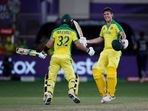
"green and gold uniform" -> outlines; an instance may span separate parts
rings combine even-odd
[[[73,67],[73,61],[71,56],[71,52],[72,42],[78,41],[78,39],[76,31],[70,28],[67,24],[64,24],[54,30],[53,31],[50,39],[53,39],[54,41],[54,51],[50,61],[50,65],[48,74],[47,85],[47,92],[51,94],[51,96],[53,96],[55,84],[57,76],[58,73],[61,68],[64,70],[65,77],[68,82],[68,84],[69,92],[67,93],[72,93],[78,95],[78,90],[79,80],[77,76],[75,75]]]
[[[104,40],[104,48],[100,55],[100,58],[99,58],[97,63],[95,67],[93,67],[93,76],[94,78],[100,93],[101,93],[102,96],[104,96],[108,94],[112,96],[114,96],[116,86],[117,82],[117,68],[120,60],[121,52],[122,51],[115,51],[112,47],[112,41],[116,39],[121,39],[120,36],[120,32],[124,31],[123,30],[121,26],[114,20],[113,20],[110,26],[107,26],[106,24],[102,26],[100,34],[100,38],[101,36]],[[105,72],[107,75],[107,85],[106,87],[106,82],[103,75]]]

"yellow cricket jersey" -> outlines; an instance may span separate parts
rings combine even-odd
[[[112,41],[116,39],[121,39],[119,33],[123,31],[124,31],[122,27],[119,25],[121,24],[119,24],[114,20],[113,20],[110,26],[107,26],[106,24],[102,26],[100,34],[101,35],[99,36],[104,38],[104,49],[111,49],[112,47]]]
[[[75,30],[71,29],[68,25],[64,24],[54,30],[53,31],[51,35],[51,38],[55,39],[54,40],[54,48],[53,57],[59,57],[64,58],[62,57],[66,58],[64,57],[69,58],[71,58],[71,52],[72,42],[74,42],[78,40],[77,34]]]

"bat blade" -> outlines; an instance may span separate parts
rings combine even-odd
[[[20,47],[16,48],[16,53],[22,55],[26,55],[35,56],[39,53],[37,52],[36,51],[36,50],[31,49],[19,48]]]
[[[79,37],[84,37],[83,34],[82,30],[80,26],[77,21],[73,20],[73,22],[79,35]]]
[[[79,41],[81,40],[81,36],[82,37],[86,39],[86,37],[84,37],[82,30],[80,26],[77,21],[73,20],[73,22],[77,31],[80,38]],[[87,43],[82,43],[82,44],[85,48],[87,45]]]

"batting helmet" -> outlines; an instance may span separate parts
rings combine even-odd
[[[71,19],[72,19],[70,15],[68,14],[66,14],[62,17],[61,22],[63,24],[71,25]]]
[[[119,40],[113,40],[112,42],[112,46],[115,51],[119,51],[123,49],[123,47]]]

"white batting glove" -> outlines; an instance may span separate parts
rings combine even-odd
[[[91,57],[92,56],[95,54],[94,48],[93,50],[93,47],[89,47],[88,53]]]
[[[129,43],[127,39],[122,39],[121,42],[122,46],[123,44],[123,49],[126,49],[128,47]]]
[[[37,54],[39,58],[44,59],[46,58],[47,54],[43,51],[41,52],[40,52]]]
[[[79,42],[80,40],[80,42],[85,48],[87,45],[87,41],[85,37],[80,37]]]

